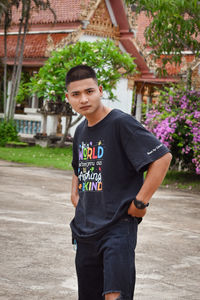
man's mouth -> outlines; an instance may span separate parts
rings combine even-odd
[[[89,105],[84,106],[80,107],[81,110],[86,110],[90,108],[92,106]]]

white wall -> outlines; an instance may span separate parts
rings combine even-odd
[[[115,89],[114,93],[118,100],[112,101],[108,99],[106,99],[106,93],[104,93],[104,96],[102,100],[105,105],[111,108],[121,109],[123,111],[127,113],[131,113],[132,103],[132,90],[128,89],[128,80],[123,78],[118,81],[116,91]]]

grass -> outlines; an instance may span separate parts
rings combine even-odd
[[[43,148],[39,146],[33,146],[35,147],[16,148],[12,148],[0,147],[0,159],[11,161],[15,162],[24,163],[41,167],[51,167],[60,169],[65,170],[72,170],[71,162],[72,160],[72,147],[64,148]],[[194,192],[200,193],[200,175],[197,175],[185,172],[169,171],[166,176],[162,185],[167,188],[178,189]]]
[[[43,148],[39,146],[32,146],[34,147],[16,148],[12,148],[0,147],[0,159],[6,160],[9,161],[21,163],[25,163],[29,165],[32,165],[42,167],[51,167],[60,169],[65,170],[72,170],[71,162],[72,158],[72,147],[70,146],[67,148]]]
[[[200,175],[197,175],[193,173],[173,171],[169,170],[163,182],[162,186],[169,188],[186,190],[188,191],[200,193]]]
[[[14,141],[10,142],[7,142],[6,145],[7,147],[11,146],[9,147],[25,147],[26,146],[27,148],[28,144],[29,143],[21,142]]]

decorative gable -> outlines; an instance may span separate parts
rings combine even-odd
[[[118,26],[114,26],[110,17],[110,16],[105,0],[102,0],[99,4],[93,15],[89,21],[89,24],[86,29],[84,33],[86,34],[104,37],[107,37],[115,39],[119,39],[120,34]]]
[[[70,43],[76,43],[83,34],[87,35],[91,35],[99,37],[105,37],[114,39],[119,40],[120,35],[119,26],[114,26],[111,19],[105,0],[95,1],[90,0],[90,6],[82,5],[82,12],[81,19],[82,17],[83,26],[79,26],[79,29],[69,34],[64,38],[57,44],[53,44],[49,36],[48,43],[49,41],[45,54],[47,56],[49,56],[52,50],[62,48],[66,45]]]

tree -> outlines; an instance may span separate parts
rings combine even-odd
[[[4,66],[4,112],[5,120],[13,119],[15,110],[16,102],[16,98],[18,91],[20,82],[22,66],[25,40],[26,35],[28,31],[29,20],[30,16],[31,10],[36,7],[43,10],[48,9],[55,15],[54,11],[51,9],[49,0],[44,1],[40,0],[12,0],[8,1],[0,0],[0,11],[1,23],[3,24],[4,32],[4,58],[3,62]],[[7,32],[12,22],[12,16],[13,8],[20,9],[21,17],[20,17],[18,33],[14,62],[12,73],[11,82],[11,94],[8,100],[7,93]]]
[[[69,45],[64,48],[52,52],[50,57],[36,75],[30,79],[30,83],[20,86],[20,92],[28,94],[36,94],[39,98],[42,97],[46,101],[52,100],[54,101],[58,100],[65,101],[65,79],[67,71],[73,66],[81,64],[86,64],[94,68],[97,72],[97,76],[99,83],[107,93],[107,97],[112,100],[118,99],[117,98],[112,90],[116,88],[117,81],[123,76],[127,76],[136,73],[136,66],[132,57],[125,53],[121,53],[118,47],[111,40],[107,39],[108,40],[99,40],[93,43],[87,42],[78,42],[73,45]],[[72,123],[70,118],[62,143],[68,133],[68,129],[76,123],[80,118],[79,116],[76,121]]]
[[[145,31],[146,42],[152,49],[151,53],[152,53],[155,60],[162,57],[162,61],[165,67],[167,62],[178,64],[181,62],[183,51],[188,50],[197,57],[199,57],[200,51],[200,44],[198,39],[200,34],[200,1],[196,0],[150,0],[125,0],[127,4],[131,4],[132,10],[139,14],[142,10],[149,17],[151,22]]]

